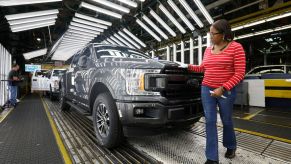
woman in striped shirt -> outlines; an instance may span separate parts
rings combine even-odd
[[[225,155],[226,158],[234,158],[236,149],[236,139],[232,119],[233,104],[236,96],[235,86],[244,78],[245,72],[245,54],[242,45],[234,41],[233,40],[233,36],[230,25],[227,21],[222,19],[214,22],[210,28],[210,32],[211,40],[213,45],[205,50],[203,60],[201,66],[188,65],[188,70],[195,72],[204,72],[204,76],[202,84],[201,93],[202,102],[204,110],[206,122],[206,155],[207,159],[206,164],[219,163],[218,152],[218,145],[217,128],[216,124],[217,120],[217,106],[219,107],[219,111],[223,126],[223,146],[227,148]]]

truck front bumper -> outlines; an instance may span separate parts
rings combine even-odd
[[[191,103],[175,105],[164,105],[160,103],[155,102],[151,103],[147,102],[148,103],[132,102],[117,102],[117,106],[119,115],[122,125],[126,126],[143,127],[161,127],[169,125],[183,124],[188,123],[193,123],[197,121],[203,114],[202,106],[200,100]]]

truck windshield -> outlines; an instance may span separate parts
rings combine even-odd
[[[62,76],[64,74],[65,70],[54,70],[53,72],[53,76]]]
[[[138,51],[132,50],[124,50],[124,51],[113,49],[104,49],[100,50],[101,49],[97,50],[97,57],[100,58],[108,57],[129,58],[134,58],[145,59],[149,59],[150,57],[145,54],[142,53]]]

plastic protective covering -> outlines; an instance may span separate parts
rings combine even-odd
[[[9,72],[11,68],[12,58],[11,59],[11,55],[0,43],[0,81],[0,105],[2,105],[7,101],[8,97],[7,81],[6,81],[8,77]]]

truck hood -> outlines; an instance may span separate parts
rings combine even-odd
[[[165,67],[166,65],[169,66],[181,66],[177,63],[173,62],[164,60],[148,59],[144,59],[128,58],[109,57],[108,57],[99,59],[100,61],[105,63],[105,66],[116,67],[120,68],[137,69],[161,69]]]

